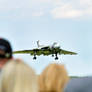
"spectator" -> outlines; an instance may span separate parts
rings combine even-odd
[[[0,81],[0,92],[38,92],[38,88],[37,77],[33,69],[26,64],[21,60],[12,60],[10,61],[6,64],[4,66],[2,70]]]
[[[0,39],[0,70],[1,70],[5,63],[12,58],[12,49],[10,44],[8,40],[1,38]]]
[[[54,64],[50,64],[50,65],[46,67],[46,68],[39,77],[40,92],[63,92],[63,90],[69,78],[68,77],[67,72],[64,66],[65,65]]]

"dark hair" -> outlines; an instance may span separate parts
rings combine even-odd
[[[4,51],[5,53],[5,58],[11,58],[12,56],[12,50],[11,45],[9,41],[3,38],[0,38],[0,49]]]

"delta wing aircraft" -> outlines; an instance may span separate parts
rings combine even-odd
[[[34,49],[28,50],[23,50],[15,51],[12,53],[17,54],[29,54],[33,56],[34,56],[33,59],[37,59],[36,55],[37,56],[44,55],[45,56],[52,55],[53,58],[55,55],[55,60],[58,60],[58,55],[62,55],[60,54],[67,55],[76,55],[77,53],[65,50],[61,49],[59,45],[58,46],[56,42],[55,42],[50,46],[44,46],[39,44],[39,41],[37,41],[37,46],[39,47]]]

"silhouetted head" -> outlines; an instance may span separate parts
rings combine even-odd
[[[9,41],[3,38],[0,38],[0,70],[6,62],[10,59],[12,58],[12,49],[11,45]]]

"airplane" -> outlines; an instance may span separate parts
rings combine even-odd
[[[53,58],[55,55],[55,60],[58,60],[58,55],[64,54],[65,55],[69,54],[70,55],[76,55],[77,53],[65,50],[61,49],[59,45],[55,42],[50,46],[46,46],[42,45],[39,44],[39,40],[38,39],[37,44],[38,48],[33,49],[29,50],[23,50],[15,51],[12,53],[17,54],[29,54],[35,57],[33,57],[34,60],[38,58],[36,56],[44,55],[45,56],[52,55]]]

